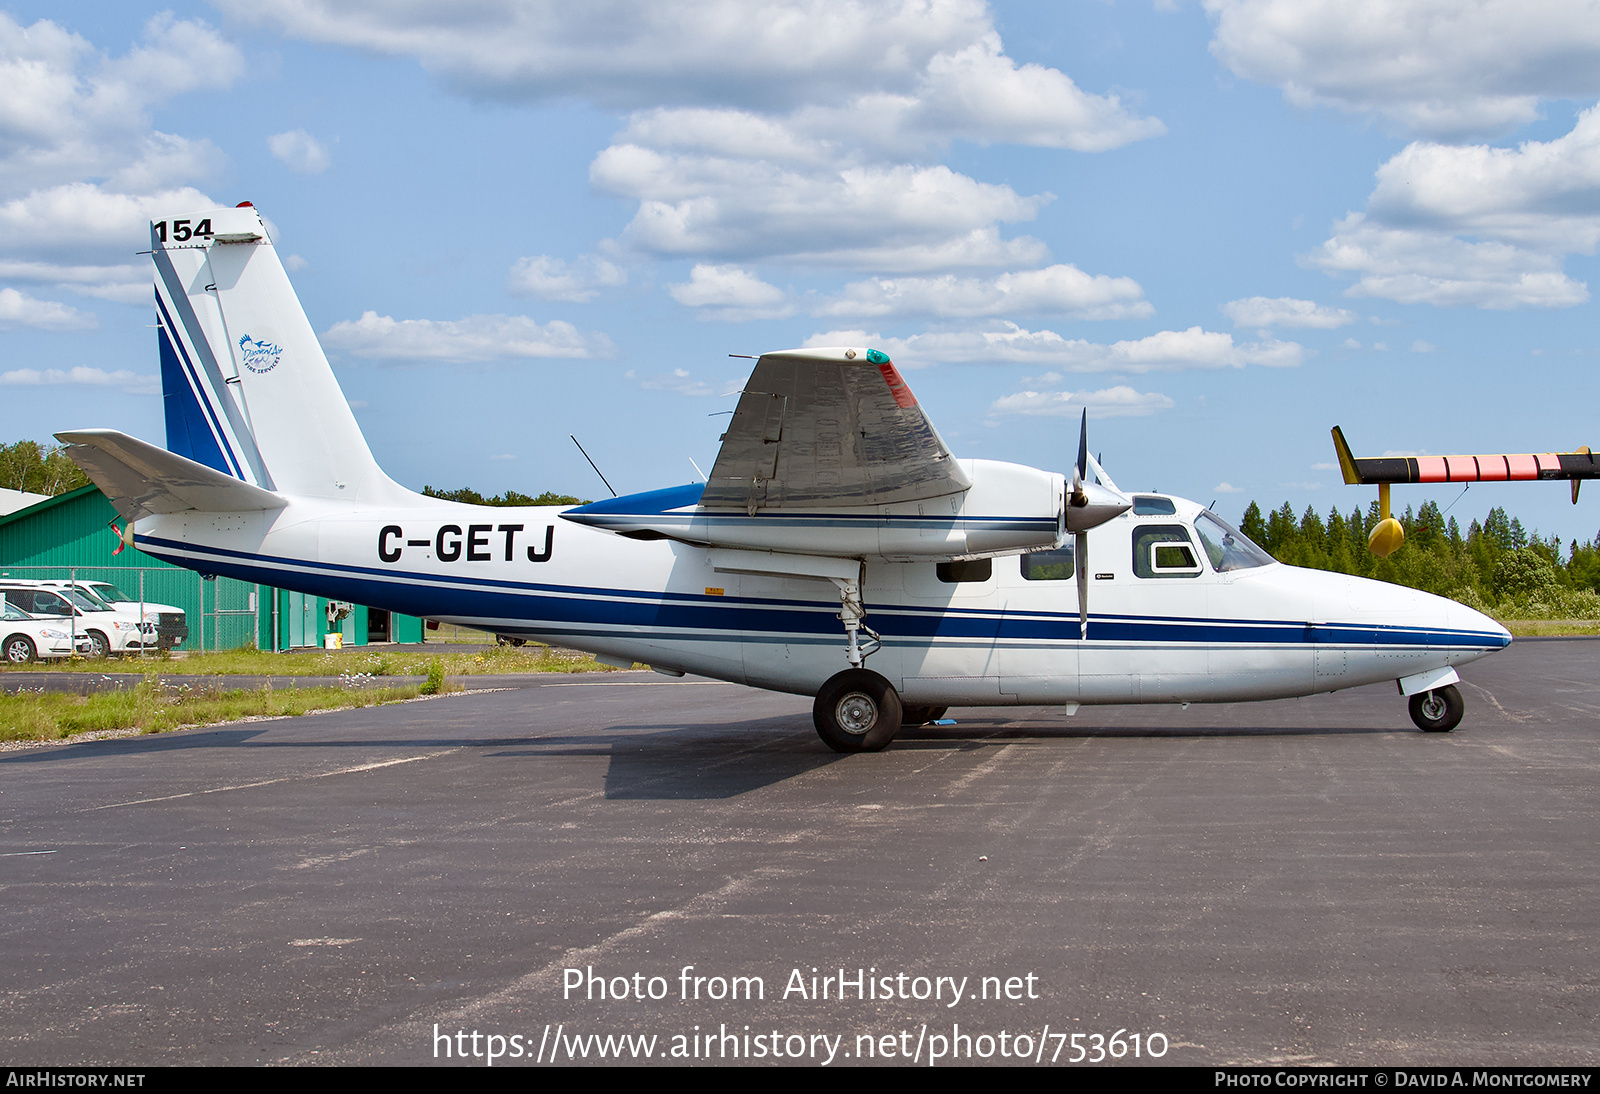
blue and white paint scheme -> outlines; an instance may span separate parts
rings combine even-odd
[[[900,729],[961,705],[1223,702],[1301,696],[1394,679],[1422,729],[1452,729],[1462,715],[1455,668],[1508,645],[1511,636],[1491,619],[1449,600],[1378,582],[1281,565],[1200,505],[1161,494],[1124,494],[1088,454],[1085,436],[1071,476],[1001,462],[954,459],[887,356],[866,347],[791,350],[760,357],[746,385],[708,482],[572,507],[483,508],[424,497],[395,483],[376,465],[256,211],[244,205],[151,224],[168,446],[164,449],[105,428],[57,434],[129,522],[140,550],[200,571],[588,650],[605,660],[813,696],[821,737],[839,751],[882,749]]]

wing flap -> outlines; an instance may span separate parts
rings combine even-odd
[[[872,505],[921,500],[957,493],[971,487],[971,481],[953,457],[888,357],[875,350],[843,348],[793,350],[762,355],[745,385],[700,503],[709,508],[765,509],[827,505]]]
[[[124,520],[136,520],[147,515],[185,512],[241,512],[283,508],[287,499],[202,464],[114,430],[90,429],[55,434],[67,447],[67,453],[103,491]]]

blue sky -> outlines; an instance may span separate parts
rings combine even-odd
[[[1597,443],[1596,249],[1600,234],[1600,14],[1593,3],[1295,0],[984,5],[963,0],[558,5],[489,0],[438,8],[373,0],[231,0],[157,7],[55,0],[0,9],[0,440],[45,439],[59,429],[103,425],[162,440],[144,220],[251,199],[276,227],[278,247],[380,462],[403,484],[603,494],[566,434],[575,432],[620,491],[672,486],[709,467],[748,354],[806,344],[868,343],[890,351],[957,454],[1066,468],[1087,405],[1093,446],[1123,487],[1175,491],[1236,517],[1246,502],[1366,506],[1371,491],[1339,484],[1327,429],[1341,423],[1360,454],[1551,450]],[[1545,533],[1589,539],[1599,498],[1570,507],[1565,484],[1474,487],[1451,511],[1467,519],[1502,504]],[[1454,502],[1460,489],[1398,490],[1397,503]]]

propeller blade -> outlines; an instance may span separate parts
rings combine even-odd
[[[1071,483],[1069,505],[1081,508],[1088,504],[1087,496],[1083,488],[1088,471],[1087,426],[1087,411],[1085,407],[1081,423],[1079,451]]]
[[[1077,581],[1077,587],[1080,610],[1080,638],[1086,640],[1088,636],[1088,596],[1089,578],[1088,555],[1088,532],[1081,532],[1075,535],[1074,558]]]
[[[1079,478],[1086,478],[1088,471],[1087,420],[1087,409],[1085,408],[1082,416],[1080,428],[1080,441],[1076,467]]]

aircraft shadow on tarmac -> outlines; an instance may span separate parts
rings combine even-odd
[[[626,736],[590,735],[579,738],[540,738],[536,747],[493,753],[494,757],[576,755],[610,756],[605,782],[605,798],[620,800],[688,800],[729,798],[774,784],[838,762],[870,762],[885,754],[841,755],[829,751],[815,736],[808,721],[791,716],[705,726],[681,725],[668,729],[644,724],[612,727]],[[890,750],[925,752],[939,750],[973,751],[1021,740],[1075,739],[1097,737],[1125,738],[1316,737],[1413,731],[1366,727],[1320,727],[1174,728],[1136,725],[1065,727],[1000,723],[988,720],[947,727],[921,727],[903,730]]]
[[[74,748],[31,749],[0,756],[0,766],[54,762],[83,757],[90,748],[98,758],[227,749],[353,750],[371,756],[374,749],[483,749],[482,758],[500,763],[523,758],[534,763],[565,757],[607,758],[603,797],[610,800],[708,800],[729,798],[777,784],[837,762],[872,763],[896,752],[973,751],[1016,742],[1104,738],[1159,738],[1168,739],[1310,737],[1411,733],[1410,728],[1363,726],[1184,726],[1141,724],[1051,724],[1048,715],[1033,719],[981,714],[953,725],[904,728],[888,753],[847,756],[832,752],[816,737],[809,720],[791,715],[712,724],[622,724],[577,734],[534,734],[475,737],[469,734],[398,738],[344,736],[334,739],[264,739],[272,726],[236,726],[88,742]]]

